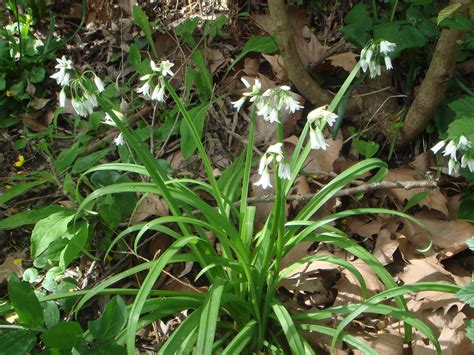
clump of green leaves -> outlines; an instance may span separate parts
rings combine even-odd
[[[53,40],[51,30],[44,43],[31,32],[33,21],[32,7],[27,8],[29,12],[21,14],[16,1],[8,1],[7,6],[16,21],[14,23],[3,25],[0,30],[0,126],[5,127],[17,122],[16,114],[25,111],[32,100],[42,98],[43,93],[40,84],[46,78],[46,64],[54,58],[54,52],[62,42]],[[37,100],[31,106],[41,106],[42,100]]]

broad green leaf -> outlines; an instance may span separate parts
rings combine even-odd
[[[87,242],[88,238],[88,222],[81,222],[69,227],[70,231],[64,236],[69,239],[66,247],[62,250],[59,261],[59,267],[64,271],[73,259],[74,260],[81,252],[84,248]]]
[[[252,52],[262,53],[265,54],[269,54],[273,53],[278,50],[278,46],[274,38],[270,36],[252,36],[246,43],[242,51],[235,59],[226,71],[228,72],[241,60],[248,54]]]
[[[457,116],[459,116],[470,117],[474,115],[474,97],[470,97],[469,96],[456,100],[452,102],[448,105],[451,110],[454,111]]]
[[[38,222],[33,229],[31,239],[31,254],[33,258],[36,258],[46,250],[52,242],[63,237],[67,232],[67,226],[74,216],[70,211],[66,210],[60,212],[54,213],[48,217]]]
[[[32,210],[20,212],[7,218],[0,221],[0,229],[13,229],[25,225],[35,224],[42,219],[47,217],[54,213],[57,213],[66,209],[58,205],[50,205],[48,206]]]
[[[33,329],[42,327],[44,322],[43,317],[43,311],[38,299],[30,285],[28,283],[21,281],[15,273],[11,273],[8,282],[8,292],[12,305],[19,317],[21,324]]]
[[[119,334],[126,323],[127,317],[127,312],[125,303],[120,296],[114,296],[108,303],[102,315],[96,320],[87,322],[89,330],[96,340],[104,340],[112,338]]]
[[[450,138],[456,138],[462,135],[466,137],[472,142],[474,138],[474,115],[473,117],[456,119],[449,125],[448,132]]]
[[[26,330],[17,330],[10,332],[6,333],[0,336],[0,355],[20,355],[29,354],[33,348],[36,343],[36,334],[34,331]]]
[[[381,24],[374,27],[374,38],[378,40],[383,39],[397,44],[395,51],[391,54],[395,58],[402,50],[409,48],[420,48],[426,45],[428,39],[420,30],[413,26],[405,24],[401,21],[394,21]]]
[[[49,180],[39,179],[41,180],[37,180],[29,182],[28,182],[13,186],[10,188],[5,190],[1,196],[0,194],[0,205],[5,203],[14,198],[28,191],[37,186],[42,185]]]
[[[54,326],[59,323],[60,319],[60,312],[58,307],[56,303],[52,301],[49,301],[41,303],[43,307],[43,312],[45,324],[47,328],[50,328]]]
[[[411,197],[407,202],[406,206],[404,207],[404,211],[406,211],[419,203],[426,198],[429,193],[430,192],[424,191],[421,192],[416,194]]]
[[[72,166],[77,157],[85,151],[86,146],[82,145],[78,143],[75,143],[70,147],[61,151],[61,152],[56,159],[54,163],[56,169],[58,173],[63,173],[67,169]]]
[[[44,67],[40,66],[35,66],[30,70],[28,78],[32,83],[39,83],[43,81],[45,77],[45,71]]]
[[[362,48],[363,48],[370,39],[369,31],[371,30],[372,26],[372,19],[367,5],[361,2],[359,2],[348,12],[344,18],[345,26],[341,30],[347,40],[353,43]]]
[[[52,348],[56,348],[62,350],[72,349],[76,343],[78,339],[82,336],[83,332],[82,327],[76,322],[70,321],[68,322],[62,322],[57,324],[50,328],[41,335],[41,339],[48,347]]]
[[[141,59],[141,55],[139,50],[136,44],[132,43],[130,46],[128,56],[128,60],[135,70],[141,74],[145,74]]]
[[[452,4],[447,6],[440,11],[437,18],[437,25],[438,25],[444,20],[449,17],[457,11],[462,5],[463,4],[458,3],[456,4]]]
[[[456,294],[459,299],[463,302],[467,304],[471,307],[474,307],[474,281],[471,281],[470,283],[465,286]]]
[[[185,20],[177,26],[176,26],[174,30],[177,36],[184,37],[188,37],[192,35],[196,28],[199,22],[199,17],[194,17]]]
[[[138,25],[144,33],[147,41],[150,46],[155,57],[158,57],[156,50],[156,47],[153,41],[152,34],[152,32],[149,20],[147,16],[143,10],[138,6],[140,5],[134,5],[133,8],[133,16],[134,20]]]
[[[379,144],[373,141],[367,141],[359,140],[355,139],[354,141],[353,139],[353,144],[356,150],[367,159],[371,158],[372,157],[378,152],[379,148]]]
[[[23,281],[33,284],[38,276],[38,270],[34,268],[27,268],[23,273]]]
[[[111,148],[105,148],[105,149],[98,151],[83,157],[78,158],[75,162],[72,169],[72,173],[75,174],[80,173],[84,171],[89,169],[95,165],[96,165],[99,160],[107,155],[111,150]]]
[[[466,330],[467,336],[474,344],[474,320],[472,319],[468,319],[470,320],[465,320]]]
[[[188,124],[182,119],[180,127],[181,140],[180,141],[182,154],[185,159],[189,158],[194,152],[197,146],[192,138],[190,130]],[[193,119],[193,122],[199,135],[202,136],[203,129],[207,112],[208,107],[207,103],[194,108],[188,111],[190,115]]]
[[[221,299],[224,288],[224,283],[219,280],[214,282],[209,291],[207,300],[205,302],[201,316],[196,348],[197,353],[202,354],[212,354],[213,345],[216,332],[217,322],[221,303]]]

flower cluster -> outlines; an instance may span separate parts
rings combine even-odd
[[[152,71],[152,73],[144,75],[139,79],[145,83],[141,87],[137,89],[137,93],[141,94],[147,98],[161,102],[165,102],[165,85],[164,78],[174,76],[174,74],[171,70],[175,63],[172,63],[167,60],[163,61],[158,65],[151,59],[150,64]]]
[[[71,79],[71,74],[76,74],[74,66],[71,60],[64,56],[57,59],[58,64],[54,67],[58,69],[58,71],[49,77],[55,79],[58,85],[62,86],[59,96],[59,107],[65,107],[67,94],[66,95],[66,90],[68,87],[71,95],[71,103],[78,116],[85,117],[93,113],[94,110],[98,105],[96,93],[91,91],[90,86],[86,84],[86,75],[90,72],[86,72],[77,78]],[[96,74],[92,73],[94,83],[98,92],[101,92],[105,90],[103,82]]]
[[[319,149],[326,150],[328,145],[325,141],[323,131],[325,125],[328,124],[330,127],[334,124],[338,116],[335,114],[327,110],[327,104],[314,110],[309,113],[307,118],[309,125],[309,131],[311,147],[313,149]]]
[[[277,143],[270,146],[267,150],[263,155],[260,160],[258,172],[261,177],[255,184],[256,186],[260,186],[264,189],[272,187],[271,183],[271,179],[269,170],[269,166],[272,162],[276,162],[278,165],[278,176],[282,179],[291,180],[291,173],[289,164],[285,160],[282,149],[283,143]]]
[[[391,60],[389,54],[395,50],[396,44],[390,42],[385,40],[381,40],[380,42],[375,42],[371,41],[366,47],[362,49],[360,56],[360,62],[362,70],[365,72],[369,70],[371,79],[381,74],[381,66],[379,62],[379,58],[383,55],[385,64],[387,71],[393,68]]]
[[[268,89],[262,93],[260,81],[256,78],[253,87],[246,79],[242,78],[241,79],[246,88],[251,88],[251,91],[244,93],[240,99],[232,103],[233,107],[239,110],[246,101],[247,99],[251,102],[255,103],[257,115],[262,116],[264,120],[271,122],[279,122],[279,113],[284,106],[287,111],[293,113],[302,108],[298,101],[291,96],[290,87],[284,86]]]
[[[444,147],[443,156],[449,156],[448,168],[448,172],[450,175],[459,170],[459,167],[465,168],[466,167],[472,172],[474,172],[474,157],[470,155],[469,150],[471,149],[472,145],[468,138],[463,135],[461,135],[458,139],[449,141],[443,140],[439,142],[434,146],[431,149],[435,154],[439,151]],[[460,163],[458,160],[457,156],[458,150],[463,152]]]

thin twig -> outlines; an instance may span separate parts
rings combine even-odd
[[[357,186],[344,189],[341,190],[333,196],[338,197],[353,195],[359,193],[366,193],[372,191],[387,189],[394,189],[401,188],[407,190],[422,188],[434,189],[438,188],[438,183],[434,180],[421,180],[417,181],[397,181],[399,182],[384,181],[376,183],[368,183]],[[309,200],[317,194],[295,194],[286,196],[286,201],[305,201]],[[273,202],[275,198],[275,194],[269,194],[263,196],[247,198],[249,203],[268,202]],[[240,205],[240,201],[235,203],[236,206]]]

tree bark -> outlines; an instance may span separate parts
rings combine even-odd
[[[292,28],[289,23],[287,8],[284,0],[268,0],[268,4],[275,31],[280,52],[283,60],[284,66],[288,73],[289,79],[303,96],[313,105],[320,106],[328,104],[332,101],[333,97],[329,92],[319,86],[313,79],[306,69],[301,61],[297,51],[296,46],[293,40]],[[359,105],[354,105],[354,103],[350,102],[345,112],[352,112],[357,111]]]
[[[415,140],[425,129],[433,117],[439,104],[442,102],[448,84],[454,74],[456,67],[456,60],[459,50],[458,41],[464,33],[457,29],[443,29],[436,46],[431,62],[425,77],[421,84],[417,94],[407,113],[401,133],[397,141],[397,146],[403,146]],[[454,0],[451,4],[458,3],[462,4],[465,11],[470,0]]]

